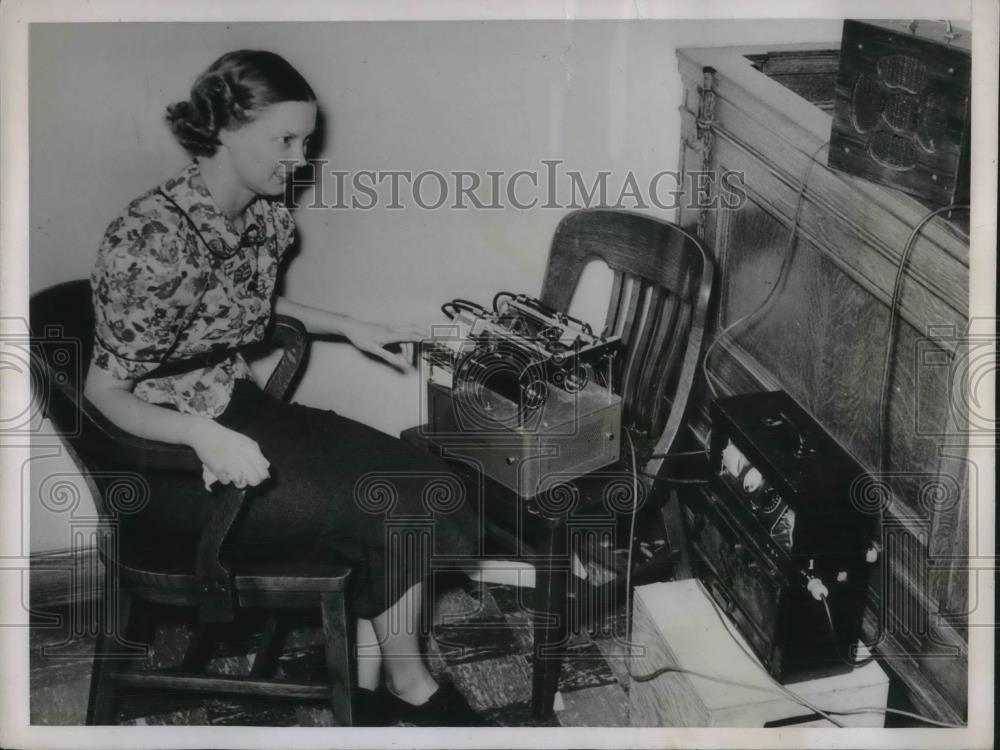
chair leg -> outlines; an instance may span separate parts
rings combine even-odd
[[[201,671],[206,668],[214,653],[217,642],[212,624],[198,623],[193,631],[181,663],[181,668],[185,670],[192,670]]]
[[[569,574],[569,559],[565,546],[566,528],[564,522],[553,522],[545,529],[537,551],[539,558],[536,565],[534,642],[532,713],[539,718],[547,718],[552,715],[555,696],[563,658],[561,647],[565,644],[568,634],[567,595],[567,578]]]
[[[120,668],[119,661],[122,657],[123,646],[129,645],[127,635],[134,627],[132,623],[133,597],[125,590],[117,590],[118,601],[114,611],[110,613],[106,610],[114,601],[106,591],[102,596],[99,609],[99,630],[95,650],[86,720],[86,725],[105,725],[114,723],[115,713],[117,705],[117,693],[114,681],[115,674]]]
[[[331,703],[334,720],[340,726],[353,726],[352,695],[353,681],[351,671],[348,624],[347,615],[343,591],[322,593],[321,598],[321,606],[328,676],[330,681]]]
[[[288,624],[284,617],[272,613],[268,617],[254,661],[251,671],[251,677],[269,677],[273,675],[277,666],[277,661],[282,651],[288,629]]]

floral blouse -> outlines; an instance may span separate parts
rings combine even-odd
[[[107,228],[91,278],[95,316],[94,365],[118,379],[135,379],[134,395],[148,402],[175,406],[181,412],[216,417],[227,407],[236,379],[252,379],[248,363],[235,351],[220,356],[220,352],[262,340],[269,320],[280,259],[294,239],[294,224],[289,210],[279,203],[259,198],[249,207],[241,236],[216,205],[205,185],[196,162],[174,177],[135,200]]]

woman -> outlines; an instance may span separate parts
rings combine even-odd
[[[304,547],[351,560],[354,565],[352,605],[358,616],[360,723],[404,721],[424,725],[473,725],[480,721],[454,686],[436,683],[420,655],[418,636],[423,582],[429,561],[399,561],[387,552],[384,524],[357,490],[363,477],[396,474],[396,515],[432,517],[434,546],[452,555],[471,554],[473,523],[466,507],[427,509],[420,503],[419,478],[446,473],[444,465],[379,432],[328,411],[281,403],[264,395],[253,383],[248,363],[231,349],[262,340],[272,311],[297,317],[311,333],[344,335],[354,346],[400,368],[407,362],[383,348],[385,344],[415,339],[415,332],[369,324],[273,295],[280,261],[295,235],[291,213],[278,201],[293,170],[301,164],[317,117],[316,95],[292,65],[273,53],[243,50],[223,55],[195,81],[190,100],[168,107],[167,120],[175,137],[195,159],[184,171],[132,202],[107,230],[92,277],[96,323],[94,355],[85,386],[86,395],[115,425],[142,437],[191,446],[204,464],[206,479],[255,489],[229,543],[269,555]],[[212,497],[196,480],[182,492],[153,492],[149,506],[126,522],[129,541],[152,545],[197,539],[211,509]]]

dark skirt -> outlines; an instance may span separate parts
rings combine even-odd
[[[238,381],[231,402],[216,421],[255,440],[270,463],[270,479],[250,491],[246,508],[227,540],[226,550],[233,554],[296,558],[304,554],[323,554],[351,563],[354,569],[349,590],[350,605],[357,615],[368,619],[385,611],[411,586],[426,579],[432,570],[461,568],[479,556],[480,535],[475,491],[442,461],[397,439],[330,411],[282,402],[266,395],[249,381]],[[124,539],[150,547],[187,547],[195,542],[208,519],[214,498],[196,477],[153,479],[149,502],[140,512],[121,519]]]

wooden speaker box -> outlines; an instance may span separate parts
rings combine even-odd
[[[828,166],[894,187],[931,202],[944,205],[968,202],[969,182],[971,59],[970,32],[953,30],[943,22],[864,22],[848,20],[844,23]]]

